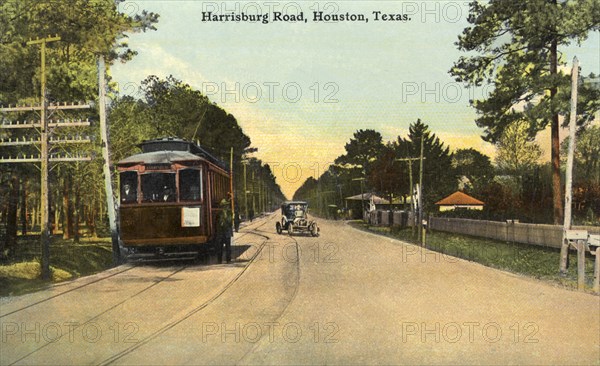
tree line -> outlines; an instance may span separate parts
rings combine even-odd
[[[436,202],[458,190],[462,191],[485,202],[484,211],[459,210],[437,214],[443,215],[493,220],[519,219],[523,222],[553,223],[552,206],[551,164],[540,162],[541,149],[518,124],[504,131],[495,145],[496,155],[494,159],[472,148],[460,148],[453,151],[420,119],[410,124],[407,136],[399,136],[393,141],[384,142],[381,134],[373,129],[357,130],[345,146],[346,153],[336,158],[327,171],[317,178],[309,177],[294,194],[294,199],[306,199],[316,211],[323,215],[331,217],[336,215],[331,211],[349,207],[349,202],[345,198],[363,193],[373,193],[404,209],[410,208],[410,177],[412,173],[413,186],[418,183],[420,171],[421,140],[423,148],[423,206],[426,212],[437,213]],[[600,224],[600,165],[597,158],[600,154],[600,126],[589,126],[578,133],[574,173],[574,195],[573,199],[575,222],[595,225]],[[562,160],[566,160],[567,149],[569,141],[565,139],[561,151]]]
[[[489,190],[488,207],[497,206],[497,214],[533,216],[536,211],[544,216],[549,212],[551,217],[539,217],[541,222],[563,223],[564,203],[563,177],[565,165],[561,163],[560,120],[569,121],[571,87],[569,73],[565,71],[570,60],[566,60],[560,48],[584,42],[590,33],[600,31],[600,3],[595,0],[563,1],[555,0],[538,0],[520,1],[490,0],[485,2],[474,0],[469,3],[468,25],[458,37],[455,45],[462,54],[449,70],[449,74],[457,81],[469,86],[492,85],[492,91],[488,97],[470,101],[478,116],[474,122],[483,129],[483,139],[496,145],[499,149],[496,179],[485,186]],[[576,163],[574,198],[576,212],[592,221],[598,217],[598,181],[593,162],[600,159],[598,152],[589,141],[595,141],[597,127],[593,127],[592,122],[600,107],[600,86],[581,80],[579,90],[577,123],[582,142],[588,149],[585,154],[580,148],[579,159],[587,153],[593,154]],[[368,159],[377,156],[378,167],[376,179],[369,177],[371,188],[378,189],[383,193],[393,190],[398,194],[407,190],[392,186],[405,183],[391,177],[401,171],[391,164],[393,155],[403,154],[400,141],[394,142],[389,147],[381,148],[376,131],[358,131],[346,150],[352,156],[353,141],[368,140],[387,152],[382,155],[362,152],[355,156],[362,162],[355,164],[367,176]],[[540,131],[548,128],[551,132],[551,162],[544,165],[532,164],[540,154],[539,148],[531,144]],[[427,184],[426,194],[443,195],[455,181],[448,176],[449,170],[439,170]],[[304,194],[318,182],[308,180],[297,194]],[[447,166],[448,154],[444,154],[440,164],[436,162],[429,171],[435,171],[438,164]],[[509,156],[509,150],[524,146],[517,155]],[[349,181],[344,186],[356,192],[356,184]],[[326,173],[338,177],[344,177],[344,173],[334,171]],[[341,158],[336,170],[343,168],[344,158]],[[586,80],[597,80],[597,76],[591,73]],[[467,152],[457,151],[454,157],[463,155]],[[530,205],[525,202],[537,202]]]
[[[109,64],[130,61],[138,53],[128,46],[127,38],[135,33],[156,30],[159,14],[141,10],[135,14],[124,14],[119,11],[122,0],[81,0],[47,1],[26,0],[0,2],[0,58],[3,63],[3,71],[0,75],[0,105],[38,104],[40,99],[40,49],[26,44],[30,39],[58,35],[62,40],[46,45],[47,101],[55,103],[97,100],[98,90],[96,62],[98,55],[103,55]],[[233,154],[234,189],[240,212],[252,211],[258,213],[283,200],[283,195],[268,165],[251,155],[256,149],[233,116],[186,83],[171,76],[163,79],[153,75],[140,82],[136,95],[119,95],[115,83],[109,82],[109,93],[112,97],[108,109],[110,151],[112,164],[126,156],[140,151],[137,145],[144,140],[170,136],[196,141],[215,156],[229,165],[231,149]],[[90,143],[52,146],[51,154],[92,156],[89,162],[60,162],[52,164],[49,182],[52,231],[77,242],[81,235],[107,236],[106,201],[103,183],[100,135],[97,109],[76,112],[58,111],[49,117],[52,121],[90,119],[91,127],[70,127],[52,130],[52,139],[71,137],[90,139]],[[0,164],[0,257],[9,256],[19,234],[39,234],[40,176],[37,164]],[[0,146],[0,157],[23,157],[39,155],[38,147],[34,144],[26,146]],[[26,140],[40,138],[34,129],[0,129],[0,141]],[[0,122],[39,121],[40,115],[32,112],[0,113]],[[113,169],[113,182],[117,178]]]

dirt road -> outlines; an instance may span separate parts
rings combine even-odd
[[[600,364],[600,297],[578,293],[429,251],[394,240],[355,230],[341,222],[320,221],[321,237],[276,235],[275,230],[276,215],[267,219],[253,223],[236,234],[237,259],[233,264],[209,265],[182,263],[120,267],[32,294],[0,301],[0,364],[376,364]]]

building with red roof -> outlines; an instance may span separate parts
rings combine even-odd
[[[485,204],[481,201],[460,191],[457,191],[439,201],[435,203],[439,208],[439,211],[446,211],[453,210],[457,208],[463,208],[477,210],[482,210]]]

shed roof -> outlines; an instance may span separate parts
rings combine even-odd
[[[453,205],[484,205],[484,202],[481,201],[460,191],[457,191],[439,201],[434,204],[439,205],[444,205],[448,206]]]
[[[372,197],[375,204],[387,204],[390,202],[389,201],[376,195],[372,193],[363,193],[361,199],[361,194],[360,194],[353,196],[348,197],[344,198],[347,200],[364,201],[370,201]]]

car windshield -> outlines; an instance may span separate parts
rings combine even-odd
[[[307,204],[290,204],[283,206],[282,214],[288,218],[289,219],[291,219],[301,217],[305,217],[307,208]]]

